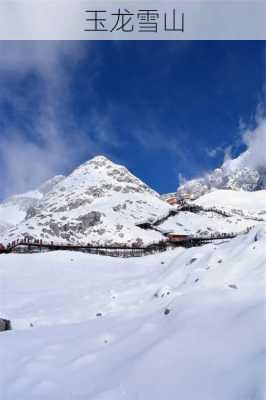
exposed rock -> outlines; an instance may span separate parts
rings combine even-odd
[[[102,214],[99,212],[93,211],[89,213],[81,216],[77,218],[77,220],[82,222],[82,229],[85,230],[89,227],[97,225],[100,222]]]
[[[11,321],[10,321],[6,319],[0,318],[0,332],[5,331],[11,330]]]

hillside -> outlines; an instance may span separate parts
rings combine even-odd
[[[251,215],[263,216],[264,214],[266,217],[266,190],[262,190],[253,192],[238,191],[228,190],[215,190],[199,198],[195,203],[206,207],[211,206],[215,206],[232,212],[235,210],[240,210]]]
[[[203,235],[207,235],[226,232],[238,233],[243,231],[258,224],[262,224],[266,222],[266,190],[262,190],[253,192],[249,192],[229,190],[212,190],[212,191],[200,197],[193,202],[188,203],[194,206],[199,206],[202,208],[197,212],[184,211],[180,210],[177,215],[172,216],[158,226],[162,231],[173,232],[182,234]]]

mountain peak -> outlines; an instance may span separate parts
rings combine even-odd
[[[96,155],[98,156],[95,156],[91,159],[87,162],[113,162],[105,156],[103,155]]]
[[[98,155],[88,160],[82,164],[75,168],[71,175],[74,174],[80,174],[95,173],[95,171],[100,169],[105,170],[115,168],[122,168],[126,169],[126,167],[117,164],[103,155]]]
[[[102,166],[111,165],[113,166],[118,165],[111,160],[105,156],[103,155],[97,155],[90,159],[86,162],[83,164],[79,166],[82,167],[82,165],[91,165]]]

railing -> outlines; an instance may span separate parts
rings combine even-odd
[[[24,240],[18,240],[8,244],[8,245],[3,252],[6,253],[30,253],[46,251],[56,251],[60,250],[77,251],[84,252],[92,254],[105,255],[117,257],[137,257],[164,251],[168,248],[166,245],[159,243],[144,247],[138,246],[133,246],[117,245],[111,246],[91,245],[64,243],[47,242],[35,240],[36,241]]]
[[[223,234],[200,237],[201,236],[189,236],[186,238],[178,239],[178,235],[175,239],[168,238],[166,241],[152,244],[147,246],[137,246],[115,245],[111,246],[84,244],[46,242],[42,240],[31,240],[27,238],[19,239],[8,244],[7,247],[0,252],[5,253],[32,253],[46,251],[56,251],[60,250],[77,251],[93,254],[117,257],[138,257],[165,251],[172,248],[179,247],[190,247],[199,246],[215,240],[231,239],[237,236],[237,234],[229,233],[223,233]]]

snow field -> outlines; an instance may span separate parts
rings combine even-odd
[[[96,400],[163,400],[167,399],[204,400],[263,400],[265,396],[265,308],[266,226],[253,228],[248,234],[228,241],[189,249],[178,249],[155,255],[134,259],[121,259],[66,252],[58,252],[28,255],[4,255],[0,257],[1,315],[11,318],[14,330],[0,334],[0,356],[5,362],[0,366],[1,400],[77,399]]]

